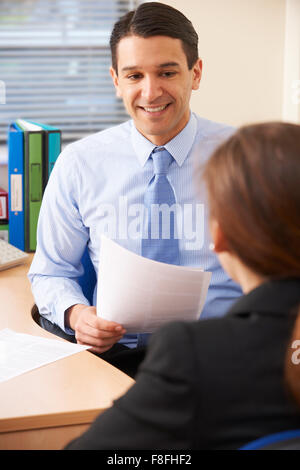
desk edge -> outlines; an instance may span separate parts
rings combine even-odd
[[[2,433],[22,431],[52,427],[73,425],[82,424],[90,424],[99,414],[108,408],[102,409],[84,410],[41,415],[35,415],[31,416],[10,418],[1,420],[0,427],[0,437]]]

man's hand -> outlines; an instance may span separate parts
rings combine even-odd
[[[117,342],[122,338],[126,331],[120,324],[97,317],[96,311],[96,307],[77,304],[66,310],[65,317],[66,324],[72,328],[75,332],[75,336],[78,344],[84,344],[94,346],[89,350],[100,354],[108,350]]]

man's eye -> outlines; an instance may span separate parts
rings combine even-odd
[[[142,77],[141,76],[140,74],[131,74],[133,75],[129,75],[127,78],[131,80],[136,80]]]
[[[166,77],[170,77],[175,76],[177,72],[173,71],[166,71],[168,72],[164,72],[163,71],[162,76]]]

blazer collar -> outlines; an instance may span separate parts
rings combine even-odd
[[[288,279],[274,280],[270,280],[266,282],[239,298],[237,302],[232,306],[228,312],[228,315],[233,315],[254,312],[263,313],[284,314],[295,307],[300,307],[300,278],[286,278]]]

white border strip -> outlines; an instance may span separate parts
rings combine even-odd
[[[284,68],[283,91],[283,109],[282,116],[284,121],[300,123],[300,0],[286,0],[286,11],[285,34],[284,57]]]

